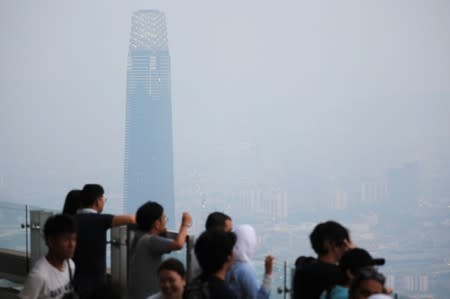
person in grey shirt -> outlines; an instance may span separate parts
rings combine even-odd
[[[136,221],[139,231],[136,235],[133,241],[132,252],[130,264],[129,287],[131,298],[138,299],[144,299],[156,293],[160,290],[157,275],[157,270],[162,261],[162,255],[172,251],[182,249],[185,243],[188,230],[192,223],[192,219],[189,213],[183,213],[181,224],[178,235],[174,240],[161,236],[167,233],[167,218],[161,205],[155,202],[147,202],[138,209],[136,215]]]

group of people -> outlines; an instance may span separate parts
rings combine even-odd
[[[98,298],[120,298],[120,294],[108,283],[106,273],[106,252],[107,230],[113,227],[129,224],[136,224],[137,230],[131,244],[128,279],[129,299],[200,299],[205,298],[222,299],[265,299],[270,297],[271,281],[274,257],[270,255],[264,259],[264,274],[262,280],[258,282],[252,261],[258,244],[255,229],[248,224],[237,226],[234,230],[231,216],[219,212],[213,212],[206,218],[205,229],[195,241],[190,281],[188,282],[185,266],[177,259],[163,257],[169,252],[183,249],[193,217],[187,212],[183,212],[179,232],[174,239],[167,238],[167,218],[161,205],[156,202],[146,202],[137,210],[135,215],[119,215],[101,214],[107,200],[101,185],[88,183],[80,190],[73,190],[67,195],[62,214],[51,216],[45,224],[43,233],[48,249],[48,254],[38,260],[29,274],[22,290],[19,295],[20,299],[69,298],[93,299]],[[333,220],[316,225],[310,236],[311,244],[318,258],[301,256],[297,260],[292,285],[292,299],[365,299],[372,295],[385,296],[391,291],[384,287],[385,277],[374,268],[385,263],[383,259],[374,259],[366,250],[355,247],[346,228]]]

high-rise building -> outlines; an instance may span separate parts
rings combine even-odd
[[[155,10],[139,10],[133,14],[128,58],[127,83],[126,123],[125,134],[125,166],[124,191],[125,211],[134,213],[141,204],[147,201],[156,201],[162,205],[167,216],[174,221],[174,189],[173,166],[172,118],[171,105],[170,62],[165,16],[162,12]]]
[[[391,204],[396,204],[406,210],[409,207],[417,207],[420,194],[420,175],[419,166],[417,162],[412,162],[410,163],[404,163],[401,167],[390,169],[388,173],[388,193]]]

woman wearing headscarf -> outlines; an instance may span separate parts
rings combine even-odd
[[[252,264],[252,259],[255,253],[257,244],[257,240],[255,231],[253,227],[249,225],[242,225],[237,227],[235,233],[237,236],[237,241],[234,250],[234,259],[232,267],[227,274],[226,279],[230,286],[237,295],[237,299],[264,299],[269,298],[270,292],[271,279],[273,262],[274,258],[268,255],[265,259],[265,272],[262,283],[259,287],[257,280],[255,270]]]

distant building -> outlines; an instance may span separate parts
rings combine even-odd
[[[172,124],[170,70],[170,63],[165,16],[162,12],[155,10],[140,10],[133,14],[128,58],[125,145],[124,202],[126,212],[134,212],[143,203],[150,200],[162,204],[169,219],[174,220],[174,190]]]
[[[387,200],[388,196],[388,190],[386,182],[376,181],[365,181],[361,183],[361,201],[363,204],[367,204],[384,202]]]
[[[347,208],[348,204],[348,199],[347,192],[341,190],[337,190],[335,193],[335,194],[333,202],[333,208],[337,210],[344,210]]]
[[[417,207],[420,194],[420,178],[419,167],[417,162],[403,164],[402,167],[390,169],[388,176],[388,189],[389,199],[392,204],[397,204],[404,209],[410,207]]]

